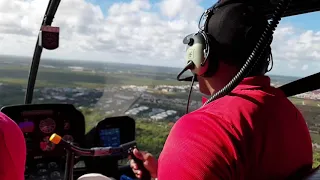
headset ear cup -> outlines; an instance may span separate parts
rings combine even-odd
[[[186,61],[187,63],[191,61],[194,63],[194,69],[190,70],[197,75],[202,75],[207,71],[208,65],[205,61],[207,59],[205,53],[206,55],[207,47],[209,45],[207,45],[205,37],[203,37],[202,33],[196,33],[193,37],[192,44],[188,44],[187,50],[186,53]]]
[[[221,45],[219,45],[217,41],[216,41],[214,37],[213,37],[209,34],[207,34],[208,42],[209,46],[210,46],[207,59],[205,63],[206,63],[205,72],[202,76],[205,77],[210,77],[214,75],[218,68],[219,64],[219,58],[217,54],[217,53],[221,51]]]

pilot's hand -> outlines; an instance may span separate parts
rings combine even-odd
[[[138,159],[142,160],[144,167],[149,171],[152,178],[157,178],[157,175],[158,161],[153,155],[147,152],[141,151],[137,150],[139,149],[134,149],[133,151],[133,155]],[[143,172],[140,170],[137,164],[134,160],[129,157],[131,159],[130,162],[130,166],[135,174],[137,178],[141,178]]]

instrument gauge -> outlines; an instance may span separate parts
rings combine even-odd
[[[50,175],[51,179],[60,178],[61,176],[60,172],[56,171],[52,172]]]
[[[53,133],[56,127],[56,124],[54,120],[50,118],[46,118],[48,119],[41,120],[39,126],[39,127],[41,131],[42,132],[47,134],[52,133]]]
[[[69,130],[70,128],[70,123],[67,121],[65,121],[64,124],[64,128],[65,130]]]
[[[39,169],[37,173],[39,175],[44,175],[49,171],[46,169]]]
[[[48,165],[49,170],[50,169],[54,169],[58,168],[58,164],[55,162],[50,162]]]
[[[41,163],[40,163],[36,165],[37,169],[40,169],[45,167],[45,164]]]
[[[42,151],[51,151],[55,148],[55,144],[53,144],[53,143],[49,141],[49,136],[46,137],[45,138],[44,136],[43,141],[40,142],[40,147]]]

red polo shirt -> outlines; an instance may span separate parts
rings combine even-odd
[[[26,159],[26,146],[24,136],[18,125],[6,115],[0,112],[0,180],[25,180],[24,175]]]
[[[221,180],[226,179],[283,179],[298,170],[301,166],[308,165],[312,166],[312,144],[308,129],[305,121],[298,109],[292,104],[280,90],[270,86],[270,78],[266,76],[258,76],[246,78],[233,90],[231,94],[215,101],[199,109],[184,116],[175,124],[170,133],[165,144],[159,159],[158,176],[158,180],[212,180],[217,179]]]

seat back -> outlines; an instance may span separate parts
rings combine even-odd
[[[26,145],[23,133],[19,127],[14,121],[0,111],[0,180],[23,180],[25,179],[24,175],[26,159]]]

